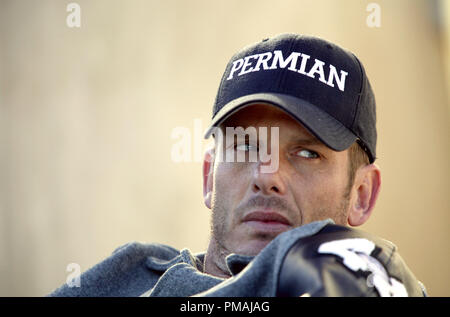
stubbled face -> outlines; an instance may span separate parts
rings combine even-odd
[[[215,160],[213,174],[213,187],[211,204],[212,214],[212,238],[214,243],[216,256],[223,258],[230,253],[256,255],[274,238],[280,233],[295,227],[318,220],[331,218],[338,224],[347,225],[349,199],[348,184],[348,151],[336,152],[325,146],[286,113],[272,106],[264,105],[252,105],[242,110],[227,120],[224,125],[234,127],[267,127],[268,137],[260,140],[258,134],[258,142],[266,142],[268,153],[274,148],[269,144],[271,127],[279,127],[278,160],[278,170],[268,173],[261,172],[264,165],[270,163],[252,162],[230,162]],[[228,146],[225,142],[216,142],[216,156],[225,157],[226,153],[243,151],[248,152],[257,150],[256,145],[244,140],[243,144],[235,142]]]

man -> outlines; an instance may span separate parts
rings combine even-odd
[[[355,55],[325,40],[293,34],[283,34],[246,47],[232,57],[222,78],[213,110],[213,121],[205,137],[214,136],[214,147],[205,153],[203,169],[204,202],[212,212],[211,239],[206,253],[193,255],[188,249],[179,251],[165,245],[132,243],[116,250],[112,256],[82,274],[79,288],[63,285],[50,295],[58,296],[421,296],[425,294],[421,285],[403,262],[390,242],[347,227],[362,225],[370,217],[379,193],[381,182],[380,170],[374,163],[376,155],[375,99],[363,66]]]

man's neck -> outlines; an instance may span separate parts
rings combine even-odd
[[[222,251],[212,238],[205,256],[203,268],[204,268],[204,273],[208,274],[222,278],[228,278],[231,276],[226,265],[225,260],[227,253]]]

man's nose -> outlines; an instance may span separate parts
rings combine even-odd
[[[280,195],[284,195],[286,191],[286,186],[282,176],[280,172],[281,165],[274,171],[268,172],[264,172],[264,165],[270,164],[270,162],[266,163],[259,162],[255,168],[254,172],[254,176],[253,180],[252,189],[255,193],[259,192],[259,191],[266,195],[276,194]]]

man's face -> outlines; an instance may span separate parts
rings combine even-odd
[[[257,141],[269,143],[271,127],[279,127],[278,160],[278,170],[269,173],[260,171],[263,165],[260,161],[230,162],[215,160],[213,174],[213,186],[211,203],[212,215],[212,235],[222,255],[233,253],[256,255],[274,238],[282,232],[313,221],[331,218],[338,224],[347,225],[349,195],[348,190],[348,151],[339,152],[333,151],[315,138],[303,127],[286,113],[272,106],[266,105],[252,105],[241,110],[227,120],[224,125],[231,127],[255,127],[257,132],[260,127],[266,127],[268,132],[267,140]],[[252,145],[238,144],[227,146],[225,142],[218,141],[216,145],[216,156],[224,157],[228,151],[246,151],[253,150]],[[267,144],[267,151],[271,151],[273,144]]]

